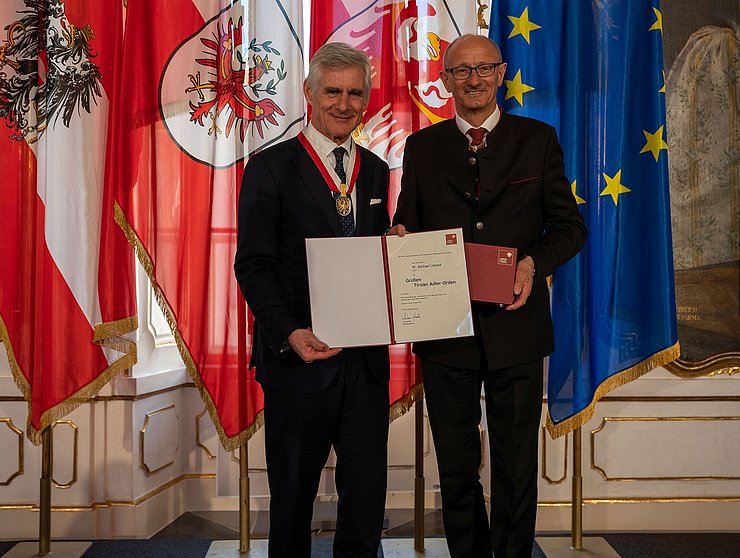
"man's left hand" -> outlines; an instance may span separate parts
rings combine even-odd
[[[506,307],[506,310],[515,310],[521,308],[526,302],[531,292],[534,280],[535,264],[533,259],[529,256],[526,256],[517,263],[515,280],[514,285],[514,302],[510,305]]]

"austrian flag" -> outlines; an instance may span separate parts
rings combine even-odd
[[[4,244],[0,254],[0,337],[5,346],[15,381],[29,404],[28,435],[33,442],[40,443],[40,431],[96,393],[114,374],[132,366],[136,358],[133,344],[122,335],[136,328],[131,249],[113,220],[112,196],[105,183],[109,101],[112,95],[123,21],[120,2],[104,3],[93,0],[4,0],[0,6],[0,28],[6,30],[0,41],[0,159],[2,171],[0,234]]]

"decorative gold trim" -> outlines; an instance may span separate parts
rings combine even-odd
[[[740,352],[728,352],[714,355],[704,360],[697,362],[687,361],[679,358],[663,366],[673,374],[682,378],[695,378],[705,376],[712,376],[726,374],[731,376],[735,374],[740,374]]]
[[[591,505],[604,504],[634,504],[677,503],[740,503],[740,496],[732,496],[730,497],[677,497],[655,498],[648,497],[642,498],[584,498],[582,503]],[[538,501],[538,507],[571,507],[572,501]]]
[[[183,481],[190,480],[216,480],[217,475],[212,473],[206,474],[184,474],[169,481],[138,498],[131,500],[108,500],[92,503],[86,506],[62,506],[52,507],[53,511],[62,512],[78,512],[117,507],[136,507],[155,497]],[[626,498],[584,498],[583,503],[592,505],[603,504],[641,504],[664,503],[740,503],[740,496],[711,497],[703,496],[699,497],[690,496],[686,497],[666,497],[658,498],[654,497]],[[38,506],[34,504],[5,503],[0,505],[0,510],[27,510],[39,512]],[[537,502],[538,507],[571,507],[571,500],[563,501],[546,500]]]
[[[612,402],[740,402],[740,396],[606,396],[599,401]]]
[[[97,509],[102,509],[116,507],[136,507],[155,497],[183,481],[195,479],[212,480],[216,480],[216,474],[208,473],[210,474],[184,474],[169,481],[138,498],[131,500],[109,500],[98,502],[94,502],[89,505],[83,506],[52,506],[52,511],[63,512],[70,512],[93,511]],[[24,509],[37,512],[39,511],[38,505],[34,504],[0,504],[0,510],[15,510]]]
[[[23,432],[13,424],[12,418],[8,417],[0,418],[0,423],[5,423],[8,428],[18,436],[18,468],[5,482],[0,482],[0,486],[9,486],[13,480],[24,473],[24,453]]]
[[[668,480],[691,481],[705,481],[709,480],[714,481],[739,480],[740,476],[675,476],[653,477],[609,477],[604,469],[596,464],[595,459],[595,435],[603,430],[608,422],[677,422],[700,421],[735,421],[740,420],[740,416],[684,416],[672,417],[603,417],[599,426],[590,432],[591,444],[590,452],[591,464],[591,468],[597,470],[605,481],[629,482],[636,481],[661,481]]]
[[[179,325],[165,294],[156,280],[153,263],[147,250],[128,221],[118,202],[114,202],[114,213],[116,221],[133,247],[139,261],[149,278],[155,297],[166,320],[172,330],[178,350],[189,374],[200,394],[215,427],[222,445],[226,451],[231,451],[246,443],[263,424],[264,416],[262,410],[257,414],[251,425],[235,436],[229,436],[225,433],[212,398],[201,378],[197,367],[179,329]]]
[[[736,396],[717,396],[713,395],[703,396],[653,396],[649,395],[639,396],[612,396],[606,395],[599,400],[602,402],[740,402],[740,395]],[[97,395],[90,399],[97,402],[110,401],[140,401],[148,398],[184,388],[196,388],[195,384],[191,382],[184,383],[139,395],[113,395],[105,396]],[[24,396],[0,396],[0,403],[9,402],[26,402]],[[547,405],[547,399],[543,397],[543,404]],[[482,396],[481,400],[485,400]]]
[[[236,450],[232,450],[230,453],[230,460],[239,465],[240,461],[239,452]],[[257,467],[248,467],[248,473],[266,473],[268,469]],[[321,470],[334,470],[334,467],[325,467]]]
[[[74,441],[73,446],[73,471],[72,478],[69,483],[63,484],[58,482],[54,479],[53,474],[51,479],[56,488],[65,489],[69,488],[77,482],[78,462],[78,440],[79,428],[72,420],[59,420],[54,423],[52,433],[58,424],[66,424],[73,429],[73,437]]]
[[[638,378],[655,368],[666,364],[678,358],[680,351],[680,345],[677,341],[673,346],[663,350],[644,360],[636,365],[608,377],[597,387],[591,402],[586,408],[566,419],[556,424],[552,420],[548,409],[546,422],[548,431],[553,439],[562,436],[569,432],[586,424],[592,417],[596,403],[609,392]]]
[[[541,476],[549,485],[557,485],[562,483],[567,479],[568,461],[568,437],[565,435],[564,464],[564,469],[563,476],[557,480],[551,479],[547,473],[547,452],[546,425],[542,425],[542,447],[541,451],[542,455],[542,471]]]
[[[207,446],[203,444],[200,438],[201,433],[200,420],[206,413],[208,409],[204,408],[202,412],[195,416],[195,433],[196,445],[202,448],[206,455],[209,460],[215,459],[216,456],[212,454]]]
[[[144,424],[140,432],[140,466],[145,469],[148,475],[151,475],[169,466],[174,464],[175,458],[171,461],[153,470],[149,468],[145,461],[145,439],[150,417],[160,413],[172,409],[177,420],[176,425],[179,418],[175,410],[175,405],[172,404],[168,406],[146,414]],[[179,439],[173,454],[176,455],[179,449]]]
[[[423,384],[419,383],[412,387],[408,394],[394,403],[390,409],[389,418],[389,422],[392,422],[410,410],[414,403],[423,401],[424,395]]]
[[[115,321],[98,324],[93,329],[93,341],[103,347],[110,348],[123,354],[112,363],[89,383],[56,405],[42,413],[39,421],[41,427],[37,430],[32,426],[32,399],[31,388],[16,359],[8,331],[2,316],[0,316],[0,340],[5,345],[12,374],[15,383],[23,395],[28,404],[28,416],[26,430],[27,436],[32,443],[37,446],[41,444],[41,432],[46,428],[70,413],[91,398],[116,375],[121,373],[135,364],[137,359],[135,342],[123,336],[136,330],[138,326],[137,316],[133,316]]]
[[[486,3],[485,5],[482,0],[477,0],[477,26],[479,30],[490,29],[486,22],[484,14],[485,10],[489,9],[489,7]]]

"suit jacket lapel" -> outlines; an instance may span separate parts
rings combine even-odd
[[[295,145],[298,153],[293,162],[297,175],[304,185],[309,191],[319,208],[326,218],[327,222],[335,236],[342,236],[341,227],[335,204],[328,187],[321,173],[312,159],[306,150],[296,138]]]

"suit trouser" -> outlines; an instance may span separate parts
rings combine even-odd
[[[453,368],[423,360],[423,375],[425,394],[438,462],[443,510],[443,520],[451,558],[490,558],[493,551],[496,558],[530,558],[533,546],[537,505],[538,438],[543,390],[542,359],[520,365],[490,371]],[[490,528],[479,474],[481,451],[479,430],[481,385],[484,389],[491,460],[491,507]]]
[[[362,354],[345,351],[338,356],[343,362],[332,384],[320,393],[297,393],[265,388],[265,439],[268,480],[271,495],[268,555],[272,558],[310,558],[311,538],[311,521],[322,470],[333,445],[336,455],[335,481],[338,494],[337,524],[333,555],[338,558],[375,558],[379,546],[384,516],[387,478],[387,444],[389,409],[388,385],[378,383],[372,376]]]

